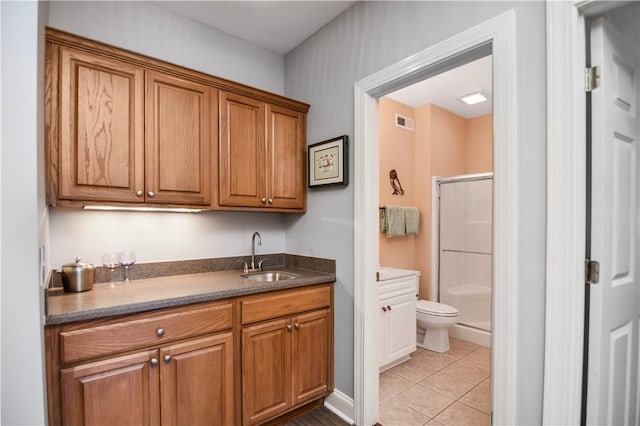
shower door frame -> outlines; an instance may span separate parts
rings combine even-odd
[[[493,180],[493,172],[487,172],[485,173],[458,175],[449,177],[437,176],[432,176],[432,189],[431,194],[432,198],[431,233],[431,257],[430,261],[431,269],[430,298],[433,301],[440,302],[439,286],[440,276],[440,184],[485,180],[489,179]],[[492,331],[479,328],[479,330],[489,333]],[[492,228],[493,226],[493,210],[492,212]],[[474,328],[475,327],[465,324],[465,326]],[[491,285],[493,294],[493,279]],[[493,190],[493,181],[492,183],[492,192]]]

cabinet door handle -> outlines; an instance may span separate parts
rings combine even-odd
[[[149,191],[148,190],[147,195],[152,198],[153,197],[155,196],[155,192],[151,191]]]
[[[273,203],[273,199],[271,198],[270,198],[267,200],[268,204],[272,204]]]
[[[164,357],[164,361],[165,363],[169,363],[170,362],[172,358],[171,355],[165,355]]]
[[[387,308],[390,312],[392,309],[390,305],[388,305]]]
[[[158,364],[158,360],[156,358],[152,358],[150,361],[151,366],[157,366]]]
[[[286,326],[286,328],[288,331],[292,331],[292,327],[290,324]]]
[[[163,336],[165,332],[163,328],[158,328],[156,331],[156,335],[159,337],[162,337]]]
[[[144,193],[142,190],[137,190],[136,192],[136,196],[138,197],[142,197]]]
[[[266,204],[267,200],[264,196],[262,199],[261,197],[261,202],[264,204]]]
[[[294,325],[295,329],[298,330],[300,329],[300,324],[296,322]]]
[[[387,310],[387,308],[383,306],[382,308],[383,312],[386,312]]]

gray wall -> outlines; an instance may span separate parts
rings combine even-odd
[[[284,87],[284,56],[174,13],[161,7],[154,3],[143,1],[55,1],[50,3],[49,18],[49,26],[58,29],[110,44],[159,59],[282,95]]]
[[[511,8],[517,14],[518,136],[517,144],[518,158],[518,238],[519,279],[514,284],[518,297],[516,326],[518,333],[517,352],[517,418],[519,424],[541,424],[544,339],[545,231],[545,132],[545,2],[360,2],[331,22],[287,55],[285,65],[285,94],[311,104],[308,120],[308,143],[312,143],[343,134],[353,137],[353,86],[356,81]],[[336,288],[336,388],[353,397],[353,292],[354,288],[353,251],[353,207],[354,187],[310,191],[308,197],[308,213],[302,217],[288,219],[287,247],[290,252],[336,258],[338,282]],[[353,144],[349,155],[353,159]]]
[[[42,301],[39,283],[39,266],[38,248],[46,236],[46,209],[43,202],[43,180],[38,175],[38,165],[42,163],[42,139],[44,120],[42,103],[43,83],[42,67],[38,66],[43,57],[42,26],[39,20],[46,5],[35,2],[4,2],[0,3],[1,55],[1,115],[0,192],[3,198],[0,205],[1,321],[1,410],[0,423],[8,425],[39,425],[45,422],[44,395],[44,365],[41,322]]]

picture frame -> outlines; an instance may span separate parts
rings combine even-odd
[[[308,187],[310,188],[337,185],[348,185],[348,135],[343,135],[338,137],[313,144],[308,146]]]

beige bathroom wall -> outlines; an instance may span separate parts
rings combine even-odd
[[[380,249],[379,255],[380,265],[407,269],[415,269],[421,272],[419,292],[421,299],[429,299],[431,282],[431,243],[432,181],[434,176],[449,176],[492,171],[492,114],[467,120],[436,105],[428,104],[415,109],[388,98],[382,98],[379,103],[380,205],[413,205],[420,209],[420,230],[418,236],[388,238],[381,232],[379,238]],[[395,112],[414,119],[416,131],[412,132],[394,126]],[[393,195],[389,180],[390,169],[396,169],[405,192],[404,196]]]
[[[466,174],[493,172],[493,129],[492,124],[493,114],[488,114],[483,116],[478,117],[467,120],[466,138],[467,142],[466,155]]]
[[[415,132],[395,126],[395,117],[396,113],[415,120],[413,108],[388,98],[381,98],[379,104],[379,155],[380,159],[379,188],[379,200],[380,206],[390,205],[413,206],[416,193],[415,184],[415,165],[413,160],[415,156]],[[379,263],[384,266],[406,269],[415,269],[415,236],[387,238],[385,233],[379,232]],[[389,171],[395,168],[405,195],[393,195],[393,189],[390,184]]]

